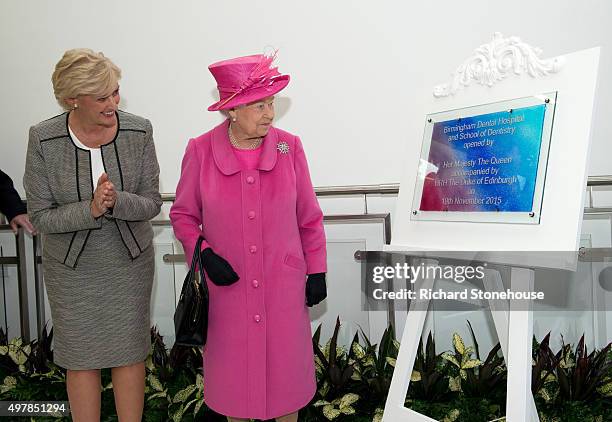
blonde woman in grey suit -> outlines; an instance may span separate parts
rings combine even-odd
[[[145,360],[150,347],[150,300],[154,271],[151,219],[157,215],[162,203],[159,191],[159,171],[150,121],[118,110],[120,69],[103,55],[87,49],[74,49],[66,52],[56,66],[52,79],[55,96],[65,112],[30,128],[24,185],[26,190],[28,212],[35,227],[43,236],[43,270],[54,329],[54,362],[67,369],[67,389],[73,421],[100,421],[100,368],[111,368],[117,413],[121,422],[141,421],[144,397]]]

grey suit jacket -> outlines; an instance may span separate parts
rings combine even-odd
[[[153,231],[149,221],[159,213],[162,202],[159,190],[159,166],[157,162],[150,121],[119,110],[117,114],[119,125],[116,137],[109,143],[101,147],[104,167],[117,192],[117,199],[112,212],[96,219],[91,216],[90,205],[93,194],[90,152],[75,146],[68,132],[68,113],[64,113],[36,125],[30,128],[24,182],[27,198],[27,207],[32,223],[44,236],[43,246],[48,254],[66,265],[74,268],[91,232],[101,227],[103,218],[114,220],[128,254],[135,258],[152,243]]]

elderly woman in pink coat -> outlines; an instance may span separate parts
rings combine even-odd
[[[189,141],[183,160],[181,174],[170,216],[176,236],[183,244],[186,256],[191,257],[198,237],[203,236],[201,252],[210,290],[208,338],[204,351],[204,396],[206,404],[232,421],[275,418],[279,421],[297,421],[298,411],[310,402],[316,390],[315,372],[308,308],[326,298],[326,245],[322,213],[313,190],[304,150],[299,137],[272,126],[274,115],[274,95],[288,85],[289,76],[280,74],[272,64],[273,56],[253,55],[218,62],[208,67],[217,82],[220,100],[209,107],[209,111],[223,110],[228,118],[213,129]]]

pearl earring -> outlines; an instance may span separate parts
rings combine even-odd
[[[75,110],[78,108],[78,104],[75,103],[73,107]]]
[[[231,121],[236,122],[237,119],[235,117],[231,119],[233,120]]]

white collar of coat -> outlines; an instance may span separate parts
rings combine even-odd
[[[213,129],[211,144],[214,160],[217,166],[222,173],[226,175],[233,175],[241,170],[240,164],[233,151],[228,135],[229,119],[228,119]],[[274,127],[270,127],[269,131],[264,139],[259,163],[257,169],[265,171],[269,171],[273,169],[277,161],[278,152],[277,151],[278,133]]]

